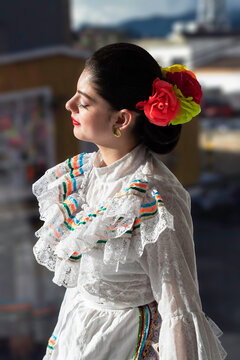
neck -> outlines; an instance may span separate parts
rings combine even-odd
[[[124,147],[115,148],[100,146],[98,144],[98,147],[101,153],[103,161],[103,165],[101,166],[106,166],[110,165],[124,156],[132,150],[139,144],[135,143]]]

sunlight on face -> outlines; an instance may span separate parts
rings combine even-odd
[[[73,96],[66,104],[66,109],[71,112],[71,116],[74,128],[73,131],[75,137],[80,140],[92,142],[97,145],[108,146],[113,139],[112,127],[113,123],[112,119],[113,119],[115,112],[111,109],[109,103],[99,96],[93,86],[91,73],[85,69],[82,73],[78,81],[76,93]]]

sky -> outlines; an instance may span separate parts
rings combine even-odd
[[[84,23],[107,25],[115,24],[134,18],[140,18],[149,17],[155,15],[177,16],[196,9],[197,5],[200,0],[125,0],[70,0],[71,4],[71,20],[73,29]],[[240,7],[239,0],[225,0],[227,9],[231,9],[233,7]],[[222,0],[215,0],[221,2]]]

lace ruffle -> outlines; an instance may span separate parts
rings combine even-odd
[[[167,210],[159,193],[154,187],[152,190],[148,189],[148,192],[137,209],[134,222],[129,232],[131,235],[131,239],[127,242],[122,239],[120,240],[122,241],[111,239],[105,244],[104,259],[105,263],[113,264],[116,263],[118,268],[118,263],[132,262],[136,261],[140,257],[142,256],[144,249],[147,244],[155,243],[158,239],[161,233],[166,229],[174,230],[173,217]],[[125,207],[129,207],[129,204],[125,202]]]
[[[87,179],[87,174],[91,166],[94,154],[88,154],[82,153],[57,165],[47,171],[38,181],[33,184],[33,194],[36,196],[39,203],[40,219],[45,221],[42,227],[35,233],[39,239],[33,248],[33,252],[37,261],[42,265],[47,267],[51,271],[55,271],[55,278],[61,277],[63,284],[68,284],[68,286],[75,286],[75,279],[77,272],[77,266],[76,261],[80,259],[77,253],[73,255],[68,264],[63,265],[57,256],[56,251],[57,247],[62,240],[67,237],[70,232],[66,225],[66,220],[71,221],[71,219],[81,207],[84,202],[84,192],[82,191],[85,187],[85,183]]]
[[[45,175],[33,185],[33,192],[39,200],[41,219],[45,220],[44,225],[35,233],[39,239],[33,249],[37,261],[55,273],[53,281],[60,286],[73,287],[77,285],[79,262],[83,254],[89,251],[101,243],[105,243],[103,260],[105,264],[115,264],[117,272],[119,263],[132,262],[142,255],[144,248],[146,244],[156,242],[161,232],[168,228],[173,229],[173,217],[167,210],[160,195],[156,189],[149,190],[149,183],[147,179],[147,171],[145,165],[145,175],[140,179],[134,180],[113,197],[108,203],[93,211],[86,209],[84,196],[86,181],[86,175],[92,166],[91,162],[92,154],[81,154],[47,171]]]
[[[137,196],[131,196],[131,200],[125,196],[124,199],[120,198],[117,194],[109,203],[104,206],[102,206],[94,212],[82,217],[78,223],[73,224],[73,231],[69,235],[69,236],[62,240],[57,249],[56,252],[59,257],[66,259],[76,250],[80,253],[83,254],[89,251],[100,242],[108,242],[114,239],[121,239],[127,241],[131,238],[131,231],[141,203],[141,198]]]
[[[206,315],[205,315],[208,321],[208,323],[215,336],[216,340],[216,342],[219,354],[221,360],[223,360],[227,357],[227,353],[223,347],[219,339],[219,338],[223,333],[219,327],[217,325],[211,318]]]
[[[179,356],[182,358],[203,360],[207,359],[216,360],[214,359],[223,360],[226,358],[227,354],[218,338],[222,335],[222,332],[213,320],[204,313],[202,312],[192,312],[188,311],[176,316],[163,317],[159,339],[159,350],[163,360],[171,358],[177,360]],[[182,349],[183,354],[175,353],[175,349]],[[193,340],[193,334],[195,334],[195,340]],[[177,333],[182,334],[177,337]],[[196,348],[198,352],[196,355]],[[177,340],[180,343],[176,343]]]
[[[147,190],[148,182],[141,180],[135,180],[130,183],[129,187],[123,189],[112,198],[109,203],[92,213],[82,217],[79,221],[79,226],[76,222],[74,230],[69,236],[63,239],[56,249],[57,256],[66,261],[74,251],[82,255],[95,247],[100,243],[105,243],[104,250],[104,255],[103,259],[105,264],[110,263],[116,264],[117,269],[119,262],[123,263],[127,261],[128,252],[132,237],[132,233],[139,215],[139,210],[141,206],[142,199]],[[59,281],[55,278],[55,282],[59,285]]]
[[[49,215],[50,210],[49,208],[54,204],[59,203],[65,201],[68,196],[74,193],[78,193],[79,189],[84,188],[84,180],[92,162],[94,153],[88,154],[82,153],[55,166],[47,170],[45,174],[37,181],[33,185],[32,189],[34,194],[37,198],[39,202],[40,218],[42,220],[47,220]]]

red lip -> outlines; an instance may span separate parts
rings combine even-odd
[[[76,121],[73,117],[71,117],[73,124],[74,125],[79,126],[80,124],[80,123]]]

